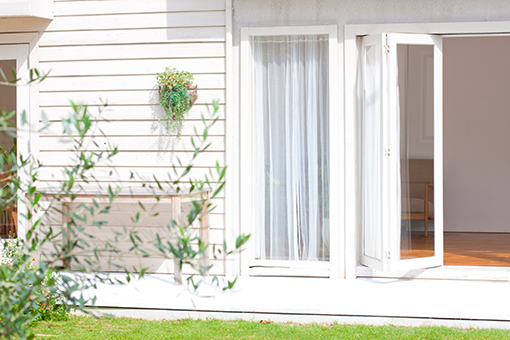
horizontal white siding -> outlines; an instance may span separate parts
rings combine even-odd
[[[111,0],[84,1],[64,0],[55,0],[55,16],[103,15],[132,13],[130,14],[137,14],[159,12],[180,12],[224,10],[225,6],[224,0],[189,0],[185,1],[179,0]]]
[[[101,99],[107,99],[108,105],[142,105],[151,104],[155,105],[159,103],[157,92],[154,88],[153,90],[113,91],[89,91],[85,92],[81,91],[71,92],[42,92],[40,95],[40,103],[41,107],[63,106],[68,106],[70,101],[76,98],[80,98],[80,100],[88,104],[101,104]],[[210,103],[217,98],[221,104],[225,103],[225,96],[223,90],[200,90],[200,95],[195,104],[205,104]]]
[[[141,75],[91,76],[78,76],[56,77],[53,75],[40,84],[40,92],[50,92],[55,91],[59,92],[80,91],[131,90],[152,90],[156,88],[155,78],[153,74]],[[224,74],[195,74],[195,83],[199,85],[199,90],[210,89],[224,89],[225,85]]]
[[[115,165],[124,166],[132,166],[136,164],[143,164],[150,167],[161,166],[171,167],[173,165],[176,158],[178,156],[184,164],[188,164],[188,161],[194,153],[190,152],[119,152],[113,161]],[[75,163],[75,156],[69,152],[49,152],[43,151],[41,157],[43,160],[45,165],[71,165]],[[221,157],[221,152],[207,152],[196,158],[193,165],[205,167],[214,167],[219,157]]]
[[[79,76],[102,75],[120,75],[127,74],[131,75],[140,74],[155,74],[164,70],[166,66],[170,64],[176,68],[188,70],[193,73],[224,73],[224,59],[220,58],[211,58],[187,59],[156,59],[116,60],[85,61],[53,62],[41,62],[41,68],[44,70],[51,70],[51,76]]]
[[[78,46],[50,46],[45,48],[40,51],[40,58],[46,61],[63,61],[86,60],[92,60],[153,59],[188,58],[217,57],[225,57],[224,43],[220,42],[202,43],[168,43],[162,42],[155,44],[106,45]]]
[[[158,118],[164,114],[163,109],[158,105],[145,104],[137,106],[117,105],[109,107],[101,113],[101,117],[108,120],[153,120]],[[50,120],[59,119],[69,114],[69,107],[53,106],[51,107],[44,107],[43,110]],[[213,109],[209,106],[200,104],[195,104],[188,114],[188,119],[195,120],[200,119],[202,114],[208,117],[207,113],[208,109]],[[220,106],[219,109],[218,115],[220,119],[224,117],[224,106]],[[97,107],[92,106],[88,109],[93,113],[98,111]],[[79,103],[80,99],[73,98],[74,103]],[[95,101],[99,103],[99,98]]]
[[[216,26],[221,27],[225,26],[225,14],[224,10],[219,10],[215,11],[174,12],[148,13],[137,16],[136,20],[133,20],[133,14],[122,14],[108,15],[106,19],[103,15],[70,16],[60,17],[49,25],[46,31],[68,31],[75,30],[79,31],[86,30],[123,29],[150,28],[187,27],[208,26]]]
[[[146,182],[153,181],[153,176],[156,176],[161,181],[169,180],[169,173],[172,177],[172,181],[176,177],[173,169],[171,169],[167,166],[150,166],[142,164],[135,164],[137,165],[123,166],[117,166],[113,172],[111,167],[103,166],[98,166],[95,168],[94,175],[99,182],[110,183],[114,181],[119,181],[127,183],[133,182],[135,187],[142,180]],[[63,178],[62,170],[62,166],[51,166],[47,164],[38,172],[38,177],[45,180],[50,180],[53,182]],[[211,168],[207,167],[195,166],[188,175],[187,178],[202,178],[205,176],[211,177]],[[180,167],[176,167],[176,170],[180,173],[184,168]],[[223,198],[224,191],[216,197]],[[132,174],[136,174],[136,176],[131,180]]]
[[[224,27],[186,27],[184,28],[152,29],[114,30],[72,31],[49,32],[44,34],[40,41],[40,46],[66,46],[108,44],[154,43],[158,43],[165,40],[179,43],[188,42],[216,42],[225,40],[225,31]],[[58,18],[53,19],[58,21]]]
[[[193,146],[188,138],[183,138],[180,143],[172,144],[172,138],[167,136],[139,136],[135,139],[130,136],[120,136],[110,137],[90,137],[85,139],[85,145],[88,145],[87,149],[92,151],[103,150],[108,143],[117,146],[118,150],[123,151],[137,151],[150,152],[160,150],[160,145],[167,143],[176,151],[193,151]],[[45,136],[44,144],[46,151],[66,151],[72,148],[72,145],[68,139],[52,136]],[[224,137],[221,135],[207,138],[212,143],[208,150],[211,151],[224,151]]]
[[[109,104],[100,117],[111,122],[99,122],[101,129],[89,137],[88,150],[95,151],[112,143],[121,151],[112,160],[117,169],[112,175],[107,166],[99,166],[95,173],[99,182],[115,182],[127,185],[140,185],[140,178],[130,179],[132,171],[152,182],[153,174],[164,180],[178,156],[185,164],[194,151],[188,137],[202,131],[201,114],[207,115],[208,106],[214,99],[220,103],[219,120],[209,133],[212,144],[208,151],[199,157],[188,177],[210,175],[217,162],[224,163],[225,153],[225,59],[226,21],[225,0],[55,0],[55,19],[48,24],[40,23],[39,60],[41,71],[50,71],[48,78],[39,86],[39,105],[50,121],[55,122],[68,114],[70,101],[88,105],[91,112],[95,115],[104,100]],[[175,139],[167,134],[164,123],[158,119],[165,113],[158,103],[156,74],[171,66],[194,73],[199,96],[184,125],[181,142],[176,144]],[[41,133],[39,139],[39,157],[46,167],[39,172],[40,178],[51,184],[62,178],[61,170],[74,162],[71,147],[59,127]],[[215,244],[223,243],[224,213],[224,195],[213,200],[219,206],[211,215],[212,239]],[[174,269],[171,261],[162,266],[158,258],[152,268],[156,272],[170,272]],[[13,32],[12,21],[0,21],[0,32]],[[21,22],[17,27],[18,32],[31,30]],[[223,261],[219,262],[219,273],[223,272]]]
[[[94,135],[101,135],[101,132],[108,136],[130,136],[132,137],[158,135],[163,137],[161,138],[168,138],[165,127],[166,123],[156,120],[152,121],[128,121],[102,122],[98,124],[100,130],[95,131]],[[194,127],[200,132],[203,125],[203,121],[187,120],[184,124],[182,131],[183,136],[195,135]],[[214,136],[224,136],[224,126],[223,121],[219,121],[209,129],[209,135]],[[55,125],[45,130],[41,131],[41,140],[44,136],[51,135],[63,135],[62,129],[59,129],[57,123]],[[46,150],[46,148],[41,148],[41,150]]]

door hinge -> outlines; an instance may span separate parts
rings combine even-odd
[[[384,156],[390,156],[390,149],[384,149]]]
[[[383,255],[383,266],[387,268],[389,268],[391,256],[390,252],[384,252]]]
[[[388,54],[390,52],[389,35],[387,34],[385,34],[385,45],[383,45],[383,52],[384,54]]]

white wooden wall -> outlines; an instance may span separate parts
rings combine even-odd
[[[70,111],[68,101],[89,105],[92,112],[96,112],[102,100],[107,100],[109,106],[101,115],[111,123],[101,123],[101,127],[111,143],[118,145],[120,152],[114,159],[121,180],[133,185],[129,178],[132,171],[148,176],[154,175],[164,178],[177,154],[184,160],[192,149],[189,140],[195,126],[201,131],[200,113],[208,114],[206,104],[219,99],[221,119],[209,133],[213,144],[208,152],[199,158],[192,176],[200,176],[208,172],[218,161],[224,165],[225,159],[225,57],[226,21],[225,0],[55,0],[54,19],[44,30],[39,41],[39,68],[44,71],[51,71],[49,77],[40,85],[39,100],[41,109],[51,121],[56,122]],[[167,135],[164,124],[157,119],[164,113],[159,106],[156,88],[156,73],[163,71],[167,65],[192,72],[198,85],[199,97],[184,126],[181,142],[172,148],[172,138]],[[68,145],[62,142],[62,132],[57,129],[40,135],[39,142],[39,155],[42,163],[50,167],[40,173],[42,178],[50,183],[58,181],[61,168],[70,162],[71,156]],[[224,196],[213,201],[218,206],[211,216],[211,226],[215,235],[224,234]],[[111,180],[106,169],[98,173],[101,181],[107,183]],[[0,25],[1,33],[14,32],[7,22]],[[23,30],[29,31],[34,29],[20,22],[19,27]],[[94,138],[101,145],[105,145],[105,138]],[[215,237],[219,244],[222,240]]]

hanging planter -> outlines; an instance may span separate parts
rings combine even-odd
[[[157,80],[159,87],[159,103],[164,109],[166,114],[160,119],[166,121],[166,127],[168,133],[176,134],[178,139],[180,139],[183,123],[189,111],[198,98],[197,89],[197,85],[193,86],[193,75],[185,71],[179,71],[175,68],[167,67],[165,71],[157,74]]]

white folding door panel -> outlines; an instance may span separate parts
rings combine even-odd
[[[438,266],[443,264],[442,152],[442,49],[440,36],[392,33],[363,37],[361,41],[360,66],[361,185],[362,229],[362,264],[384,271],[395,271]]]
[[[383,150],[388,148],[388,140],[387,131],[388,127],[387,100],[388,85],[387,80],[387,56],[383,50],[385,46],[385,37],[380,35],[362,38],[360,58],[360,95],[361,155],[360,162],[362,178],[361,182],[362,240],[362,263],[380,270],[386,270],[387,261],[384,260],[388,251],[388,234],[384,232],[388,219],[388,200],[383,198],[388,189],[388,161],[384,155]]]

